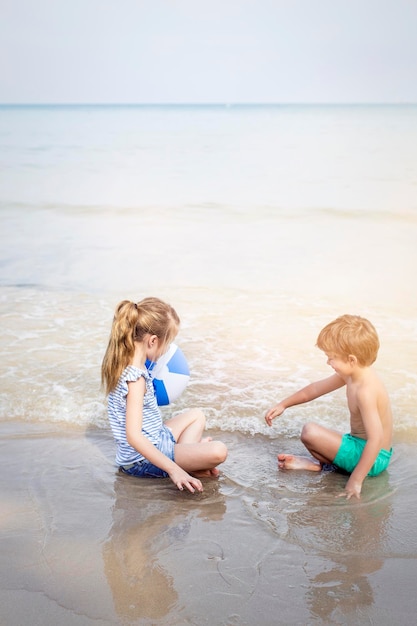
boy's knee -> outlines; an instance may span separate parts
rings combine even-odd
[[[301,433],[301,440],[303,444],[305,444],[312,441],[315,437],[315,433],[317,432],[316,424],[313,422],[307,422],[303,427]]]

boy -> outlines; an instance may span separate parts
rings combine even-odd
[[[325,464],[332,464],[350,474],[344,494],[348,500],[353,496],[359,499],[363,481],[367,475],[374,476],[387,469],[392,453],[392,416],[389,398],[384,387],[371,366],[376,359],[379,347],[379,340],[375,329],[369,321],[359,316],[343,315],[324,327],[318,336],[317,345],[327,356],[327,363],[336,371],[332,376],[309,385],[283,400],[266,413],[265,418],[268,425],[289,407],[310,401],[346,385],[347,401],[350,414],[350,434],[343,435],[314,423],[304,424],[300,439],[314,458],[282,454],[278,454],[278,465],[280,469],[305,469],[319,472]]]

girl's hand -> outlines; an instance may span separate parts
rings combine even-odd
[[[273,407],[267,412],[265,416],[265,420],[269,427],[270,426],[272,425],[273,418],[274,419],[279,416],[284,412],[285,408],[285,407],[280,403]]]
[[[193,494],[196,490],[201,493],[204,489],[200,480],[190,475],[178,466],[168,474],[172,481],[177,487],[182,492],[185,486]]]

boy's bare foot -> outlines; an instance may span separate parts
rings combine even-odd
[[[203,477],[207,477],[216,478],[219,476],[220,472],[217,468],[211,468],[213,469],[201,470],[193,472],[192,471],[192,475],[198,478]]]
[[[314,471],[321,471],[321,464],[317,461],[315,461],[309,457],[297,456],[289,454],[278,454],[278,465],[279,469],[305,470]]]

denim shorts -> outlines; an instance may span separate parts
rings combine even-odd
[[[167,473],[151,463],[145,458],[134,463],[125,465],[119,466],[119,470],[124,473],[132,476],[141,477],[149,477],[164,478],[169,477]],[[171,460],[174,461],[174,449],[176,441],[172,432],[167,426],[163,426],[160,435],[160,439],[156,447]]]
[[[342,437],[342,442],[335,458],[333,464],[349,473],[352,473],[360,460],[363,450],[366,444],[366,440],[354,436],[350,434],[344,434]],[[392,447],[389,451],[385,449],[381,449],[372,467],[368,473],[368,476],[375,476],[379,474],[388,467],[392,454]]]

